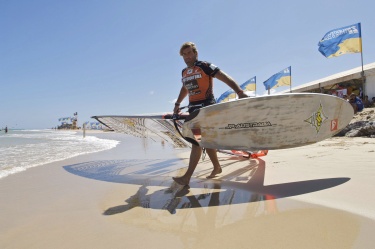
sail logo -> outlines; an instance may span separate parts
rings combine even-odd
[[[126,119],[123,121],[125,125],[127,125],[131,127],[135,127],[136,126],[136,122],[135,122],[131,119],[127,119],[129,118]]]

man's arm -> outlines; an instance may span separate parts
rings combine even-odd
[[[248,97],[234,80],[227,74],[221,70],[217,72],[214,77],[225,83],[231,88],[235,91],[239,98],[246,98]]]
[[[174,113],[178,113],[181,111],[179,110],[180,104],[183,100],[188,94],[188,91],[186,87],[184,86],[182,86],[180,92],[180,93],[176,101],[175,106],[173,111]]]

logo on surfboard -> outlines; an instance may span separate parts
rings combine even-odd
[[[335,119],[331,120],[331,131],[336,131],[338,128],[338,119]]]
[[[228,124],[224,129],[239,129],[248,128],[263,127],[272,126],[271,122],[267,121],[263,122],[258,122],[244,123],[232,124]],[[224,128],[220,128],[222,129]]]
[[[316,133],[320,133],[319,132],[322,125],[328,118],[325,114],[323,108],[322,104],[320,102],[320,105],[317,111],[312,113],[312,114],[308,119],[304,120],[306,122],[310,124],[311,124],[312,127],[315,127],[316,131]]]

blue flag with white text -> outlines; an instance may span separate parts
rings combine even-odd
[[[225,102],[236,99],[237,95],[232,89],[230,89],[222,94],[217,100],[217,103],[224,102]],[[255,91],[256,89],[256,77],[253,77],[242,84],[241,83],[240,88],[244,91]]]
[[[227,102],[232,99],[235,99],[236,97],[236,93],[231,89],[225,92],[217,99],[217,103],[226,102]]]
[[[279,87],[282,86],[290,86],[291,84],[291,67],[289,67],[272,76],[267,80],[264,82],[263,83],[266,89],[266,90]]]
[[[362,52],[361,24],[357,23],[352,25],[332,30],[325,34],[318,44],[320,53],[328,58],[340,56],[344,54],[351,53],[358,53]]]
[[[241,85],[240,86],[241,89],[245,91],[256,91],[256,76],[254,76],[254,77],[246,81],[246,82]]]

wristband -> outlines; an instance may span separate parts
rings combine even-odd
[[[175,106],[179,106],[181,104],[176,102],[175,105]]]

